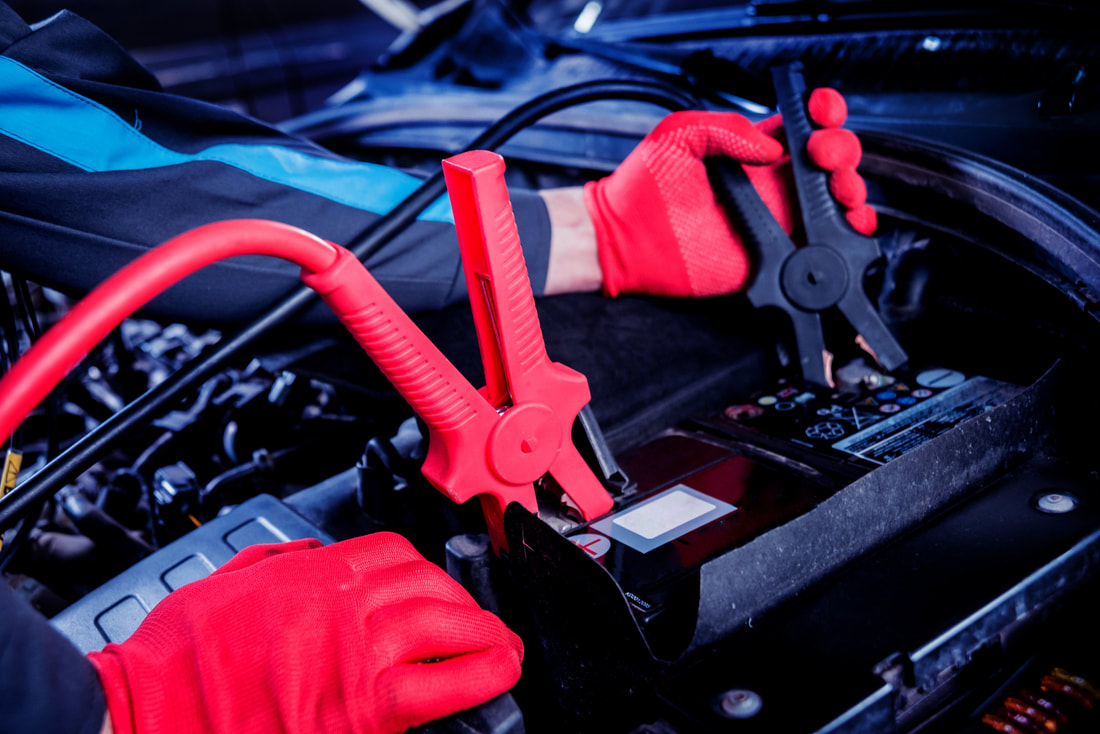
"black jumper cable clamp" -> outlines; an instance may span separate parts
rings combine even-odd
[[[806,148],[812,129],[804,103],[806,88],[799,63],[772,68],[773,80],[785,130],[806,244],[797,248],[772,215],[739,164],[727,158],[708,158],[707,167],[716,196],[740,231],[757,267],[746,293],[754,307],[773,306],[785,311],[792,324],[802,376],[808,382],[832,388],[831,357],[825,346],[821,314],[835,306],[861,338],[861,344],[887,372],[907,363],[907,355],[892,335],[865,294],[862,285],[867,268],[883,255],[878,239],[857,233],[841,214],[829,190],[826,173],[810,162]]]

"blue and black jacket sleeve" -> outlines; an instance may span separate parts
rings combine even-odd
[[[4,584],[0,585],[0,669],[6,671],[4,683],[0,688],[0,731],[42,734],[98,734],[106,714],[105,698],[94,668],[67,639],[49,625],[44,617],[19,598]]]
[[[74,14],[64,12],[32,27],[0,2],[0,266],[62,290],[83,293],[152,246],[201,224],[233,218],[264,218],[295,225],[334,242],[345,243],[415,190],[420,179],[392,168],[345,159],[314,144],[227,109],[163,92],[155,78],[106,34]],[[410,312],[434,310],[467,297],[449,205],[444,199],[432,205],[409,230],[368,258],[366,265],[398,303]],[[212,323],[244,321],[256,316],[299,283],[295,267],[270,258],[238,258],[206,268],[155,300],[150,311],[165,318]],[[541,199],[533,192],[513,191],[512,201],[536,295],[544,286],[549,248],[549,220]]]

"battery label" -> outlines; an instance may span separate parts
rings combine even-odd
[[[652,502],[631,511],[619,514],[612,520],[613,524],[626,529],[648,540],[655,538],[686,524],[715,509],[715,505],[708,501],[695,497],[680,490],[676,490],[667,493]]]
[[[1019,387],[984,377],[972,377],[919,404],[913,405],[867,428],[832,444],[832,448],[878,464],[883,464],[946,432],[963,421],[980,414],[1006,401],[1019,392]]]
[[[683,484],[678,484],[639,504],[594,523],[590,527],[642,553],[646,553],[710,522],[735,511],[737,507],[705,494]]]

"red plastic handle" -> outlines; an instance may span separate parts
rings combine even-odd
[[[486,151],[471,151],[443,161],[443,168],[454,215],[467,283],[486,375],[489,402],[498,408],[518,401],[531,379],[548,360],[521,245],[504,178],[505,164],[500,155]]]
[[[592,519],[610,510],[614,503],[572,444],[571,432],[578,413],[590,400],[589,384],[582,374],[548,359],[535,303],[504,178],[504,161],[499,155],[486,151],[472,151],[444,160],[443,166],[454,215],[487,382],[485,396],[493,406],[504,411],[488,446],[489,467],[504,481],[531,482],[549,472],[576,505],[585,519]]]

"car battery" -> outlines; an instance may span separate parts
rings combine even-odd
[[[821,390],[790,381],[699,422],[700,431],[675,431],[619,458],[624,470],[639,483],[638,492],[614,511],[568,536],[614,577],[631,603],[641,624],[657,640],[669,635],[668,645],[684,641],[672,629],[690,626],[685,618],[695,613],[695,595],[684,591],[694,583],[688,577],[703,563],[811,510],[852,480],[892,460],[1013,397],[1022,389],[1005,381],[934,367],[899,373],[884,384],[866,385],[856,391]]]
[[[548,668],[568,671],[558,697],[562,710],[575,711],[578,722],[611,700],[630,700],[667,666],[705,652],[732,634],[766,618],[769,612],[1009,470],[1021,457],[1022,437],[1049,434],[1053,407],[1066,398],[1056,389],[1062,367],[1056,364],[1025,386],[938,366],[896,370],[882,383],[861,382],[844,390],[812,387],[793,380],[780,382],[738,404],[670,430],[615,458],[634,486],[618,497],[611,513],[564,528],[513,503],[504,515],[509,544],[508,566],[542,639],[553,640],[540,650]]]
[[[723,443],[698,434],[677,432],[663,435],[639,450],[620,457],[621,465],[630,477],[638,477],[638,493],[614,512],[574,532],[568,537],[615,578],[654,647],[664,651],[687,643],[683,633],[691,629],[696,610],[698,581],[693,575],[702,564],[806,512],[841,486],[808,466],[782,462],[752,448]],[[694,467],[689,473],[681,473],[683,467]]]

